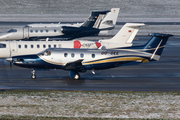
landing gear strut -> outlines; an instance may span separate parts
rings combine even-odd
[[[31,74],[32,72],[32,74],[31,78],[34,79],[36,79],[35,70],[32,70]]]
[[[69,73],[71,78],[73,78],[75,80],[79,80],[80,78],[80,76],[78,72],[73,70],[70,70]]]

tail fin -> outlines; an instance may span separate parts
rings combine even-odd
[[[101,40],[98,42],[106,42],[113,43],[117,43],[117,47],[120,46],[118,47],[122,47],[122,45],[127,44],[132,44],[132,42],[135,36],[139,30],[141,26],[145,26],[145,24],[141,23],[126,23],[113,38],[106,40]]]
[[[97,11],[92,11],[91,14],[87,20],[83,23],[81,27],[86,27],[95,28],[99,28],[99,26],[102,20],[107,13],[111,11],[107,10],[102,11],[96,10]]]
[[[107,13],[107,14],[104,18],[100,24],[99,29],[102,29],[109,30],[114,28],[116,24],[119,12],[120,8],[113,8],[112,7],[111,12]],[[102,32],[104,32],[103,30]],[[107,30],[106,32],[108,32]]]
[[[153,34],[148,34],[153,37],[148,41],[148,43],[144,45],[143,50],[144,52],[151,53],[152,55],[150,59],[151,60],[159,60],[165,46],[169,37],[174,36],[169,34],[151,33]]]

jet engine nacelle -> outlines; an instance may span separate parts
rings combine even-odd
[[[69,34],[81,32],[82,31],[81,28],[77,27],[63,26],[61,28],[61,32],[65,34]]]

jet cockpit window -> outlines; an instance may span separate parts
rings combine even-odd
[[[0,44],[0,48],[6,48],[6,44]]]
[[[31,27],[27,25],[23,28],[29,27]]]
[[[10,29],[7,33],[17,32],[17,30],[15,29]]]

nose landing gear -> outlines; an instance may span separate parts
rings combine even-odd
[[[32,72],[32,74],[31,78],[34,79],[36,79],[35,70],[32,70],[31,74]]]

